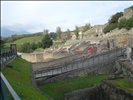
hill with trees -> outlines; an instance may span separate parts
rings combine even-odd
[[[126,15],[126,14],[125,15],[128,16],[132,15],[131,17],[127,18],[122,17],[124,16],[124,14],[123,13],[123,12],[118,12],[111,17],[108,22],[106,26],[103,31],[105,33],[109,32],[115,29],[116,28],[120,28],[118,29],[124,28],[128,30],[130,30],[133,26],[133,13],[132,14],[133,10],[133,6],[130,7],[125,10],[132,10],[132,11],[130,15]],[[127,11],[128,12],[125,11],[124,13],[125,13],[129,12]]]

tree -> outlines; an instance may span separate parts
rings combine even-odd
[[[104,33],[110,32],[112,30],[116,28],[117,28],[118,24],[116,23],[112,24],[114,23],[110,24],[108,24],[103,30]]]
[[[70,39],[71,37],[71,33],[69,29],[67,29],[66,33],[67,35],[67,39]]]
[[[118,28],[120,29],[124,27],[126,27],[127,22],[128,21],[124,18],[120,20],[118,24]]]
[[[37,48],[42,48],[42,42],[38,42],[37,44]]]
[[[44,29],[43,34],[48,34],[49,30],[48,29]]]
[[[57,38],[60,39],[61,39],[61,35],[62,31],[61,33],[61,28],[59,27],[56,28]]]
[[[1,39],[1,35],[0,38],[0,48],[4,48],[4,45],[5,41]]]
[[[41,42],[42,44],[42,48],[45,48],[43,49],[48,48],[53,45],[53,43],[52,38],[51,40],[48,34],[45,34]]]
[[[83,27],[83,32],[85,32],[90,29],[90,24],[85,24],[84,29]]]
[[[20,46],[20,51],[26,53],[30,53],[32,51],[31,48],[31,44],[28,42],[24,43]]]
[[[75,31],[74,32],[76,36],[76,39],[78,39],[79,35],[79,31],[78,26],[75,26]]]
[[[33,50],[37,49],[37,46],[34,41],[32,44],[31,42],[31,49]]]
[[[109,24],[117,23],[119,18],[122,16],[123,16],[123,12],[119,12],[117,13],[111,17],[110,21],[109,19]]]
[[[50,38],[55,39],[57,38],[57,34],[53,32],[52,32],[49,34]]]

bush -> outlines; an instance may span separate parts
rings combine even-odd
[[[127,28],[125,29],[130,30],[133,26],[133,15],[131,18],[127,19],[124,18],[120,20],[121,21],[114,23],[110,23],[109,21],[109,23],[103,30],[104,33],[110,32],[112,30],[116,28],[122,29],[120,28]],[[113,21],[113,20],[112,19],[112,21]]]
[[[110,32],[112,30],[116,28],[117,28],[117,23],[113,23],[115,24],[110,24],[106,26],[103,30],[104,33]]]
[[[118,28],[120,29],[126,27],[126,23],[127,25],[125,17],[123,20],[122,18],[118,24]]]
[[[119,12],[117,13],[111,17],[110,21],[109,19],[109,24],[116,23],[117,23],[119,18],[122,16],[123,16],[123,12]]]

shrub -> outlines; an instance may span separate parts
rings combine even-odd
[[[117,23],[119,18],[122,16],[123,16],[123,12],[119,12],[117,13],[111,17],[110,21],[109,19],[109,24],[116,23]]]

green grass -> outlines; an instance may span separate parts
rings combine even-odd
[[[7,65],[7,67],[2,70],[2,71],[4,75],[7,79],[16,92],[22,100],[49,100],[46,98],[47,97],[43,95],[39,92],[33,88],[30,80],[30,63],[18,57],[14,60],[14,61]]]
[[[71,92],[75,90],[87,88],[94,86],[96,84],[100,83],[102,80],[107,78],[109,76],[107,75],[103,75],[93,76],[89,75],[89,76],[82,77],[74,79],[64,80],[57,82],[47,84],[39,86],[40,89],[44,92],[50,96],[54,98],[54,100],[63,100],[64,98],[64,94]]]
[[[60,45],[64,44],[64,42],[53,42],[53,46]]]
[[[36,43],[41,42],[41,41],[43,38],[43,36],[41,35],[37,36],[26,37],[21,39],[19,39],[17,40],[13,42],[13,43],[17,45],[17,48],[21,48],[19,47],[24,43],[28,42],[31,43],[35,42]],[[53,46],[57,45],[61,45],[65,43],[63,42],[53,42]],[[8,46],[7,43],[6,45]]]
[[[124,88],[130,92],[133,92],[133,79],[128,77],[128,78],[119,79],[111,81],[112,84],[119,86],[123,88]]]
[[[10,48],[10,44],[9,43],[5,43],[4,46],[4,48]]]
[[[27,42],[31,43],[34,42],[36,43],[41,42],[41,41],[43,37],[44,36],[33,36],[31,37],[27,37],[14,41],[13,43],[17,44],[18,47],[22,46],[20,45]]]

